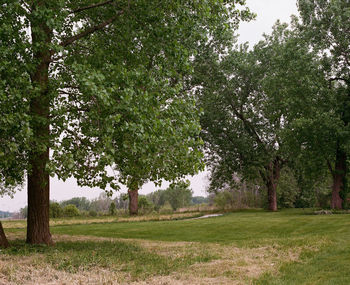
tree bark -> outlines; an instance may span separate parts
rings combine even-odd
[[[33,58],[36,65],[35,69],[31,75],[32,86],[38,90],[34,93],[31,99],[30,104],[31,126],[33,133],[34,140],[32,149],[29,155],[29,160],[30,168],[28,172],[28,207],[27,230],[27,238],[26,242],[32,244],[42,244],[52,245],[53,243],[49,227],[49,174],[46,169],[46,166],[49,161],[50,127],[49,117],[50,109],[50,96],[48,88],[49,82],[49,65],[51,61],[50,42],[51,42],[52,32],[43,21],[42,19],[34,19],[31,23],[33,54]],[[37,6],[33,6],[33,11],[37,9]],[[36,5],[40,6],[41,2]]]
[[[129,198],[129,214],[132,215],[138,215],[138,190],[130,190],[129,188],[128,192]]]
[[[277,187],[278,181],[280,177],[281,163],[280,159],[277,157],[265,167],[265,173],[261,174],[267,188],[268,200],[268,210],[271,211],[277,211]]]
[[[3,229],[2,224],[0,221],[0,247],[5,248],[9,247],[9,244]]]
[[[335,167],[333,173],[332,197],[331,202],[331,208],[334,209],[342,209],[343,207],[343,198],[341,197],[341,193],[345,194],[346,189],[345,188],[346,186],[344,182],[345,182],[347,171],[346,163],[347,157],[346,153],[338,146],[337,149]]]

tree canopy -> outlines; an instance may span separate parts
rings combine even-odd
[[[142,163],[149,168],[149,156],[140,154],[162,144],[160,131],[173,137],[175,141],[198,132],[198,123],[189,94],[181,93],[184,78],[192,72],[191,59],[196,53],[197,47],[220,35],[229,34],[241,19],[249,18],[249,11],[239,6],[246,3],[242,0],[224,2],[215,0],[205,1],[118,1],[73,1],[65,0],[19,1],[5,0],[0,5],[1,27],[2,75],[1,110],[9,104],[14,112],[9,114],[1,130],[5,135],[4,150],[0,151],[2,168],[0,178],[7,184],[21,181],[24,173],[28,173],[28,218],[27,243],[52,243],[49,227],[49,175],[58,175],[62,180],[74,175],[80,185],[88,185],[116,189],[115,176],[106,170],[107,166],[114,165],[123,179],[133,174],[132,169],[137,168],[142,172]],[[198,164],[198,135],[188,139],[184,149],[170,153],[178,158],[183,155],[187,170],[189,164]],[[162,173],[146,171],[151,179],[157,179]],[[132,153],[140,155],[139,161],[127,155]],[[22,163],[14,164],[14,160],[19,158]],[[188,153],[195,153],[194,158],[189,158]],[[12,179],[11,170],[18,176]],[[156,132],[148,133],[155,126]],[[179,116],[179,124],[174,123]]]

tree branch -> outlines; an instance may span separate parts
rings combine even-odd
[[[248,132],[252,134],[256,139],[257,143],[258,143],[263,146],[266,151],[266,147],[265,145],[258,134],[254,128],[250,123],[241,113],[237,111],[234,105],[230,101],[231,108],[232,106],[233,111],[238,118],[242,121],[246,128]]]
[[[332,175],[334,175],[334,171],[331,164],[329,160],[327,158],[327,164],[328,168]]]
[[[115,0],[110,0],[108,1],[107,1],[99,3],[93,4],[83,7],[73,10],[72,10],[71,14],[73,13],[77,13],[83,11],[94,8],[107,5],[113,2]]]
[[[343,81],[347,83],[348,85],[350,82],[350,80],[348,79],[347,79],[340,77],[334,77],[329,79],[330,82],[335,81]]]
[[[105,21],[106,22],[101,23],[98,25],[88,28],[84,31],[74,36],[67,38],[61,42],[60,46],[65,47],[84,37],[89,35],[95,32],[96,31],[101,30],[111,23],[120,15],[124,13],[123,9],[122,11],[117,12],[117,15],[114,16]]]

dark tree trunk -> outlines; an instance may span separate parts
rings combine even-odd
[[[138,190],[128,190],[129,200],[129,214],[132,215],[138,215]]]
[[[275,183],[271,182],[270,182],[265,186],[267,186],[268,196],[268,210],[271,211],[277,211],[277,194],[276,190],[277,186]]]
[[[343,198],[345,198],[346,186],[345,182],[347,171],[346,163],[347,157],[346,153],[338,147],[337,149],[335,167],[333,173],[332,197],[331,202],[331,208],[334,209],[342,209],[343,207]]]
[[[7,248],[9,245],[8,241],[4,232],[1,221],[0,224],[0,247],[5,248]]]
[[[273,162],[269,163],[265,168],[265,173],[262,173],[262,177],[264,181],[267,188],[268,200],[268,210],[271,211],[277,211],[277,187],[278,181],[280,177],[280,171],[282,166],[281,162],[279,158],[276,158]]]
[[[46,166],[49,161],[50,129],[49,131],[50,96],[48,88],[49,78],[49,65],[51,61],[50,45],[52,32],[42,20],[33,18],[31,25],[34,62],[37,64],[31,76],[32,84],[38,91],[34,93],[30,103],[31,127],[33,132],[34,140],[32,150],[29,157],[30,168],[28,174],[28,207],[27,230],[27,243],[36,244],[46,244],[51,245],[53,243],[49,228],[49,174],[46,170]],[[33,8],[33,13],[42,3],[38,2]]]

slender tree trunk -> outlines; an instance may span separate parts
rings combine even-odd
[[[1,221],[0,224],[0,247],[5,248],[7,248],[9,245],[8,241],[4,232]]]
[[[52,32],[41,19],[34,19],[31,24],[33,53],[34,62],[37,64],[35,69],[31,75],[32,84],[38,91],[34,93],[30,103],[31,127],[33,132],[34,140],[32,150],[29,157],[30,168],[28,174],[28,207],[27,230],[27,243],[36,244],[46,244],[51,245],[53,243],[49,228],[49,174],[46,169],[46,166],[49,161],[50,127],[49,119],[50,107],[50,96],[48,88],[49,78],[49,66],[51,59],[51,54],[49,48]],[[41,3],[39,1],[33,8],[34,12]]]
[[[138,190],[130,190],[129,188],[128,192],[129,198],[129,214],[132,215],[138,215]]]
[[[343,207],[343,198],[341,197],[341,193],[346,191],[345,186],[346,188],[345,182],[347,171],[346,163],[347,157],[346,153],[338,147],[337,149],[335,167],[333,173],[332,197],[331,202],[331,208],[334,209],[342,209]]]

